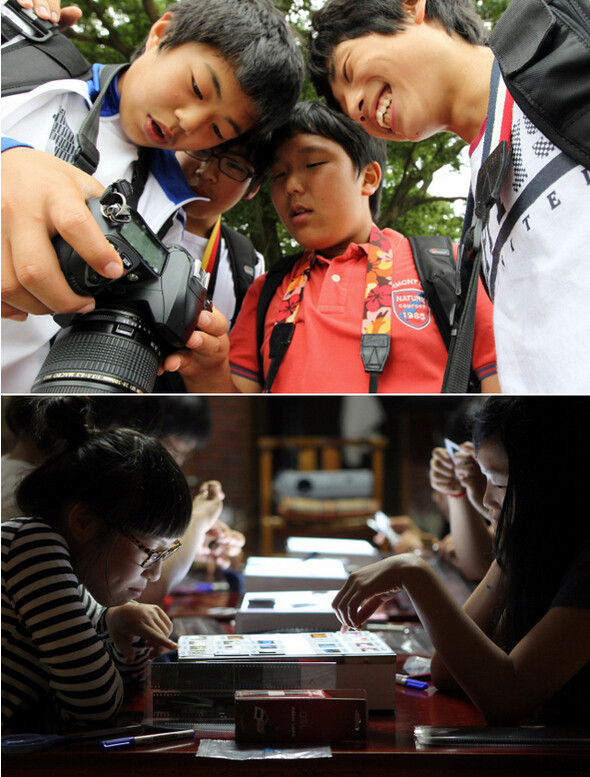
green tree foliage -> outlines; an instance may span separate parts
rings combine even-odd
[[[79,24],[67,32],[89,61],[107,63],[127,61],[144,40],[151,26],[162,14],[169,3],[164,0],[117,0],[113,4],[107,0],[75,0],[82,11],[82,17]]]
[[[388,143],[388,160],[379,226],[395,228],[404,234],[447,234],[456,239],[460,235],[465,198],[432,194],[431,187],[435,173],[442,168],[459,170],[463,164],[460,155],[465,144],[453,135],[442,133],[419,143]],[[118,0],[113,4],[103,0],[78,0],[83,13],[82,21],[69,33],[90,61],[109,62],[125,61],[142,42],[152,24],[165,10],[169,3],[165,0]],[[237,205],[226,217],[227,222],[249,236],[270,265],[284,253],[292,252],[296,247],[278,219],[270,200],[269,189],[267,184],[254,199]],[[322,4],[322,0],[274,0],[276,5],[287,17],[304,47],[309,24],[310,14]],[[509,0],[476,0],[477,10],[491,28],[508,5]],[[313,99],[315,95],[312,86],[306,82],[301,99]]]

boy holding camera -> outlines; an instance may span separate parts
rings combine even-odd
[[[143,49],[111,84],[102,104],[98,145],[100,164],[92,177],[70,164],[75,146],[75,135],[98,93],[101,66],[94,65],[92,81],[59,81],[42,85],[30,93],[3,98],[3,148],[2,171],[3,289],[2,316],[14,319],[3,323],[3,391],[27,391],[46,353],[49,340],[59,328],[49,316],[25,321],[28,313],[86,312],[94,307],[94,299],[75,295],[59,270],[50,238],[57,232],[100,274],[114,279],[123,273],[120,257],[104,237],[84,201],[101,194],[104,186],[120,178],[130,178],[139,147],[149,147],[149,171],[137,209],[155,232],[172,216],[174,224],[166,235],[167,242],[180,242],[183,226],[178,210],[196,198],[171,151],[210,148],[254,128],[270,128],[287,116],[298,95],[302,76],[302,60],[286,23],[269,0],[184,0],[170,8],[152,27]]]
[[[289,120],[275,132],[271,170],[271,197],[282,222],[305,251],[295,258],[276,290],[266,312],[262,348],[262,374],[260,378],[256,324],[258,303],[266,275],[256,280],[248,292],[238,319],[229,337],[224,332],[224,321],[215,313],[187,342],[189,350],[169,355],[164,367],[181,372],[188,390],[198,392],[260,392],[263,388],[278,393],[367,393],[372,380],[363,361],[362,346],[366,334],[386,337],[392,348],[376,381],[378,391],[388,393],[439,393],[448,354],[422,290],[407,239],[390,229],[379,230],[373,222],[378,215],[385,145],[367,136],[357,124],[318,102],[298,104]],[[473,365],[484,392],[497,390],[490,302],[483,294],[478,302]],[[275,357],[277,325],[287,325],[291,339],[280,337],[286,348],[281,360]]]

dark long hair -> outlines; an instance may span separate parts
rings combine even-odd
[[[87,426],[88,411],[65,398],[34,399],[34,429],[45,439],[53,438],[56,451],[23,480],[17,492],[17,501],[23,514],[44,519],[57,529],[69,506],[83,502],[105,522],[105,528],[123,528],[155,537],[171,537],[183,534],[189,524],[192,506],[190,492],[184,476],[172,458],[156,439],[132,429],[94,431]]]
[[[585,543],[590,542],[590,520],[588,504],[588,443],[590,439],[590,399],[571,397],[529,397],[523,398],[495,397],[488,400],[474,419],[473,440],[476,452],[485,441],[492,439],[499,441],[507,453],[509,465],[508,485],[495,536],[495,556],[505,575],[506,591],[503,632],[506,642],[503,648],[510,650],[538,621],[548,610],[564,575]]]

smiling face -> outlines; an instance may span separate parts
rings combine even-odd
[[[352,160],[338,143],[322,136],[302,133],[286,140],[278,147],[273,159],[271,193],[272,201],[283,224],[296,241],[304,247],[318,250],[327,258],[341,255],[351,242],[364,243],[369,239],[372,222],[369,199],[378,186],[381,174],[377,163],[369,165],[360,174],[355,170]]]
[[[257,119],[254,102],[242,90],[231,66],[210,47],[199,43],[186,43],[174,48],[159,49],[159,43],[168,25],[167,14],[152,27],[143,52],[118,79],[121,98],[120,115],[122,128],[130,140],[140,146],[159,147],[171,150],[192,150],[210,148],[240,135],[255,124]]]
[[[443,86],[440,45],[446,43],[442,37],[440,28],[430,23],[411,23],[402,31],[391,35],[371,34],[341,42],[333,51],[331,87],[334,97],[346,114],[360,123],[370,135],[392,141],[418,141],[449,127],[449,96]]]
[[[503,446],[496,437],[492,437],[481,444],[477,454],[477,461],[487,481],[486,489],[483,500],[484,505],[489,511],[490,520],[495,529],[503,505],[508,483],[509,467],[508,456]]]

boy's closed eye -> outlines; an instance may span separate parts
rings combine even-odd
[[[235,160],[230,157],[226,157],[227,160],[226,165],[237,173],[242,174],[246,174],[251,178],[251,172],[245,164],[241,161]]]
[[[192,89],[194,93],[200,101],[204,100],[203,94],[196,80],[193,77],[192,84]],[[224,137],[222,133],[217,124],[212,124],[212,129],[217,138],[223,141]]]

